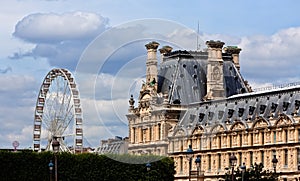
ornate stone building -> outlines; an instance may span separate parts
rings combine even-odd
[[[134,154],[150,154],[167,155],[174,159],[176,167],[176,180],[187,180],[189,173],[189,163],[186,152],[190,144],[194,153],[191,169],[196,171],[195,159],[198,155],[201,159],[200,169],[204,174],[204,180],[218,180],[230,168],[229,157],[233,153],[237,158],[237,167],[245,163],[247,168],[256,163],[263,163],[265,169],[273,170],[271,159],[275,156],[279,160],[276,169],[281,180],[292,180],[300,178],[299,166],[300,158],[300,114],[299,110],[300,102],[300,84],[294,84],[262,90],[252,91],[250,87],[240,74],[239,54],[241,49],[233,46],[223,47],[225,43],[218,41],[206,41],[207,49],[203,51],[172,51],[172,47],[166,46],[159,49],[161,56],[160,64],[158,67],[157,52],[159,44],[153,41],[146,45],[148,56],[146,63],[146,83],[142,86],[136,108],[134,97],[129,98],[129,112],[127,116],[129,123],[129,145],[128,152]]]

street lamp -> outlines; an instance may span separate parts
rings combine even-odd
[[[50,160],[49,165],[48,163],[50,174],[50,181],[52,181],[52,173],[54,165],[52,162],[52,160]]]
[[[58,153],[60,148],[60,144],[56,137],[54,137],[52,141],[52,147],[54,152],[55,160],[55,181],[58,181],[57,176],[58,178],[57,169],[57,153]]]
[[[147,162],[146,167],[148,175],[148,179],[146,180],[149,180],[149,172],[151,169],[151,165],[152,164],[148,163]]]
[[[190,178],[192,163],[192,158],[194,154],[194,150],[193,152],[192,147],[190,144],[189,147],[186,152],[188,161],[189,161],[189,173],[188,178],[189,176],[189,181],[190,181],[191,178]]]
[[[236,166],[237,160],[236,156],[232,153],[229,159],[231,165],[232,173],[231,172],[232,176],[232,181],[234,181],[234,167]]]
[[[197,181],[199,177],[199,175],[200,171],[201,173],[200,164],[201,160],[199,154],[195,160],[195,161],[197,168]]]
[[[276,157],[276,156],[275,154],[272,160],[274,171],[275,174],[276,172],[276,168],[278,161]]]
[[[151,164],[149,163],[146,164],[147,171],[150,171],[151,169]]]
[[[242,181],[244,181],[244,175],[246,168],[245,164],[244,162],[242,166],[240,166],[240,168],[242,171]]]

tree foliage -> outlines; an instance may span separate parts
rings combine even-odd
[[[238,168],[235,170],[234,171],[234,180],[237,181],[277,181],[278,175],[275,173],[268,170],[265,170],[263,169],[264,167],[262,163],[258,164],[255,163],[252,167],[245,170],[244,173]],[[226,181],[232,181],[232,176],[231,171],[229,171],[225,174],[224,179]],[[245,177],[244,178],[244,179],[241,178]]]
[[[147,156],[119,155],[113,155],[113,160],[111,156],[91,154],[91,153],[80,154],[76,155],[67,153],[61,153],[57,155],[58,165],[58,180],[69,181],[80,181],[87,180],[91,181],[95,180],[100,181],[132,181],[146,180],[155,181],[169,181],[174,180],[174,163],[172,159],[167,157]],[[38,153],[32,152],[0,152],[0,180],[16,180],[37,181],[35,180],[44,181],[50,181],[50,176],[54,177],[54,168],[51,173],[48,166],[51,159],[54,164],[54,155],[49,152]],[[145,164],[147,160],[158,160],[151,162],[151,171],[147,171]],[[128,162],[121,162],[115,160],[128,160]],[[128,164],[130,163],[142,163],[140,164]]]

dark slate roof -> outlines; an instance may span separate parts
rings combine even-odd
[[[158,73],[158,93],[162,93],[169,92],[169,104],[175,104],[188,105],[192,103],[201,102],[203,101],[203,97],[207,94],[206,88],[207,78],[206,80],[207,69],[207,65],[208,53],[206,52],[192,51],[176,51],[168,54],[164,56],[164,60],[161,64]],[[232,61],[232,58],[230,54],[223,53],[223,58],[224,62],[223,66],[224,80],[224,88],[226,93],[226,97],[244,92],[248,92],[242,78]]]
[[[249,122],[253,122],[259,118],[267,121],[271,118],[276,120],[282,116],[286,116],[293,120],[292,117],[295,116],[300,116],[299,108],[300,104],[300,85],[295,85],[297,86],[288,87],[266,91],[248,93],[235,95],[227,98],[223,100],[204,102],[196,104],[190,105],[185,113],[181,118],[177,126],[174,131],[174,135],[179,130],[183,130],[187,134],[191,134],[195,127],[200,126],[204,127],[208,126],[217,125],[224,125],[228,123],[232,124],[236,121]]]

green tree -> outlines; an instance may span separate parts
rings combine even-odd
[[[87,180],[92,181],[142,181],[146,180],[153,181],[170,181],[174,180],[174,161],[170,158],[151,155],[144,156],[126,155],[99,155],[88,153],[80,154],[61,153],[57,154],[58,166],[58,180],[63,181],[83,181]],[[52,171],[51,175],[48,166],[50,160],[54,161],[54,154],[50,152],[34,153],[36,152],[14,152],[0,151],[0,181],[21,181],[19,180],[33,181],[37,180],[42,181],[49,181],[49,177],[54,176]],[[147,162],[151,162],[151,170],[147,171],[146,164]]]
[[[244,172],[244,174],[238,167],[235,171],[234,169],[234,181],[273,181],[277,181],[278,175],[275,173],[268,170],[265,170],[263,169],[264,167],[262,163],[258,164],[255,163],[255,164],[251,166],[251,168],[246,169]],[[231,181],[232,179],[231,171],[227,171],[223,178],[226,181]],[[243,178],[244,176],[244,180]]]

